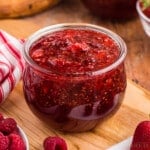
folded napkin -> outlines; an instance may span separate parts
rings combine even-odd
[[[6,99],[9,94],[13,89],[20,79],[21,79],[23,70],[24,68],[24,63],[22,55],[23,43],[23,41],[21,40],[19,40],[5,32],[6,31],[0,30],[0,104]]]

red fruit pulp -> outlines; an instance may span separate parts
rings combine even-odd
[[[42,68],[46,69],[47,71],[42,72],[28,64],[27,63],[23,78],[24,84],[24,91],[27,102],[31,108],[31,110],[41,118],[50,121],[51,126],[53,123],[55,128],[66,131],[85,131],[94,127],[100,119],[114,109],[115,106],[121,102],[120,98],[122,93],[125,91],[126,83],[126,77],[123,62],[109,71],[104,73],[98,73],[98,71],[109,66],[118,60],[120,56],[120,50],[118,44],[106,34],[90,30],[67,29],[60,31],[54,32],[47,35],[34,42],[30,48],[29,54],[33,62]]]
[[[83,4],[94,14],[101,17],[102,18],[109,19],[107,18],[116,19],[124,19],[131,18],[135,16],[136,16],[136,1],[138,0],[82,0]]]

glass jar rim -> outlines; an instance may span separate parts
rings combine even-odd
[[[118,35],[110,30],[100,26],[86,23],[65,23],[63,24],[59,24],[48,26],[37,31],[30,36],[29,37],[25,42],[24,47],[23,53],[25,61],[29,64],[34,68],[39,71],[48,74],[52,74],[52,72],[44,68],[35,63],[29,55],[30,46],[39,39],[44,36],[50,33],[67,29],[79,29],[90,30],[102,33],[108,36],[113,40],[114,40],[117,45],[119,46],[120,54],[118,58],[115,62],[104,68],[94,71],[90,71],[83,74],[82,72],[81,75],[87,75],[89,74],[93,76],[96,75],[102,74],[109,71],[118,66],[123,62],[126,56],[127,52],[127,48],[125,43],[123,39]],[[73,75],[76,73],[72,73],[70,74],[68,73],[67,75]],[[76,75],[80,75],[79,73]]]

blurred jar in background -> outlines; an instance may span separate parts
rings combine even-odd
[[[136,16],[136,1],[138,0],[81,0],[86,7],[88,9],[94,14],[102,18],[107,19],[107,18],[110,19],[119,19],[123,20],[126,19],[130,19]]]

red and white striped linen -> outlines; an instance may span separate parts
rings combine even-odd
[[[19,40],[5,32],[6,31],[0,30],[0,104],[6,99],[9,94],[13,89],[20,79],[21,79],[23,70],[24,68],[24,63],[22,53],[23,45],[23,41]]]

